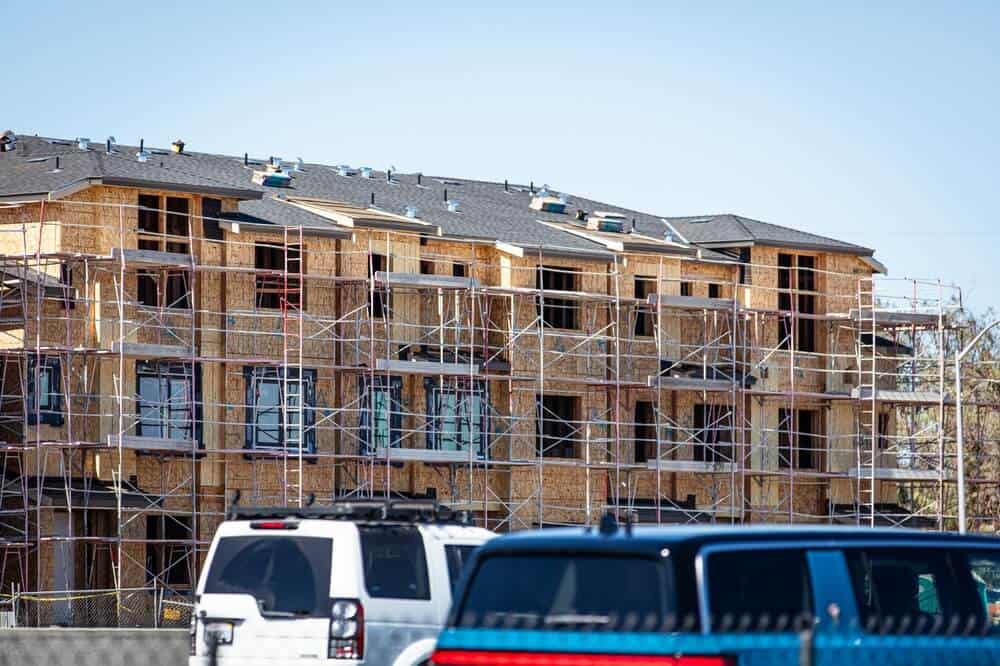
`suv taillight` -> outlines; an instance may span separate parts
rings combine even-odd
[[[436,651],[431,658],[431,666],[640,666],[735,666],[735,661],[732,657],[722,656],[664,656],[609,654],[586,654],[533,652],[458,650],[440,649]]]
[[[333,599],[331,602],[328,659],[362,659],[364,652],[364,615],[362,603],[357,599]]]
[[[191,618],[189,628],[189,656],[196,656],[197,648],[197,643],[196,639],[197,631],[197,617],[192,609]]]

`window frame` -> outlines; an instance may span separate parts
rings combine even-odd
[[[735,438],[734,421],[734,413],[728,404],[696,403],[692,407],[692,431],[694,435],[691,441],[693,446],[692,453],[692,460],[702,462],[716,462],[730,463],[734,462],[734,442]],[[729,441],[719,438],[724,433],[728,433]]]
[[[373,376],[361,375],[358,380],[360,405],[359,430],[360,450],[362,454],[373,455],[381,445],[387,448],[401,448],[403,433],[402,376],[377,374]],[[388,443],[373,442],[372,412],[371,401],[377,393],[387,393],[388,397],[387,431]]]
[[[635,463],[645,463],[651,460],[656,460],[658,452],[656,413],[655,403],[651,400],[635,400],[633,414],[634,419],[633,430],[633,459]],[[640,421],[640,411],[645,412],[648,408],[650,420],[646,421]],[[648,428],[652,437],[640,437],[640,426],[644,435]],[[640,410],[640,405],[645,406]]]
[[[789,469],[820,470],[822,466],[822,459],[825,447],[820,445],[824,436],[823,429],[822,410],[811,408],[796,409],[778,408],[778,469]],[[811,430],[806,431],[802,429],[802,419],[807,414]],[[808,465],[803,460],[803,449],[806,450]],[[801,441],[804,435],[806,442]],[[783,414],[788,413],[787,419]],[[787,423],[786,428],[781,425]]]
[[[536,444],[535,449],[536,455],[545,458],[579,459],[581,443],[579,437],[581,413],[584,408],[583,397],[579,395],[570,395],[548,393],[544,394],[536,394]],[[573,413],[567,419],[560,416],[545,417],[546,410],[557,414],[556,410],[551,409],[544,405],[545,400],[573,401]],[[567,434],[549,434],[545,429],[546,423],[554,423],[557,428],[567,428]]]
[[[29,352],[24,367],[25,373],[24,394],[28,425],[47,425],[59,427],[65,423],[64,406],[65,399],[62,389],[61,359],[57,356]],[[45,374],[48,387],[47,398],[44,402],[38,400],[36,382],[36,368],[40,382]]]
[[[425,433],[426,449],[433,450],[467,451],[469,446],[475,446],[477,459],[487,458],[490,427],[489,408],[489,393],[487,381],[481,380],[459,380],[454,384],[441,386],[437,377],[426,377],[424,383],[426,402],[427,424]],[[459,448],[442,449],[442,422],[448,419],[454,419],[456,424],[461,420],[465,420],[465,414],[475,412],[468,407],[468,401],[477,395],[479,399],[479,427],[477,437],[469,423],[469,443],[458,443]],[[439,414],[439,398],[445,394],[456,396],[455,405],[455,414],[451,416]],[[462,438],[462,426],[457,426],[457,430],[450,436],[457,441]],[[467,406],[464,411],[460,410],[463,404]]]
[[[392,294],[385,285],[376,284],[374,280],[377,272],[390,272],[391,256],[374,252],[368,254],[367,266],[368,270],[368,278],[371,283],[370,293],[366,296],[368,311],[373,318],[382,319],[388,321],[393,319]]]
[[[189,417],[193,431],[191,434],[199,449],[203,447],[202,400],[201,367],[200,363],[195,363],[193,369],[187,362],[137,360],[135,366],[135,413],[136,417],[135,430],[136,436],[169,440],[186,441],[190,440],[171,437],[171,414],[177,410],[171,404],[169,382],[167,390],[168,396],[166,401],[162,401],[162,393],[157,404],[143,399],[141,390],[143,378],[151,377],[172,379],[191,378],[194,386],[190,388],[191,412]],[[143,424],[145,420],[143,412],[144,404],[152,404],[160,413],[159,434],[148,434],[143,431]],[[185,374],[172,374],[175,369],[179,369]],[[166,375],[161,369],[166,367]],[[163,390],[161,384],[158,390]]]
[[[657,293],[657,279],[653,277],[635,275],[633,286],[633,294],[635,298],[647,302],[637,306],[636,318],[633,331],[636,336],[643,337],[655,337],[655,309],[648,304],[648,296]]]
[[[547,297],[540,293],[536,296],[536,311],[542,326],[559,330],[581,330],[579,301],[574,299]],[[579,292],[581,272],[579,268],[545,265],[538,265],[536,273],[536,287],[540,292],[547,291]]]
[[[193,535],[193,519],[191,514],[164,513],[147,515],[146,532],[147,541],[146,548],[146,581],[149,586],[181,591],[190,591],[194,586],[193,566],[194,562],[192,550],[193,546],[180,546],[176,543],[163,543],[167,541],[180,541],[181,539],[167,537],[168,525],[173,525],[185,530],[190,536],[186,539],[191,542]],[[176,582],[170,578],[176,570],[185,572],[186,582]],[[175,560],[172,556],[177,548],[183,549],[184,553]]]
[[[304,268],[303,259],[305,250],[303,246],[297,243],[285,245],[279,242],[258,241],[254,243],[254,271],[265,271],[272,274],[255,274],[254,305],[255,309],[272,310],[281,310],[283,306],[283,294],[288,294],[287,303],[289,308],[304,310],[306,301],[306,291],[303,278]]]
[[[220,225],[219,219],[222,215],[222,200],[211,197],[202,197],[201,202],[202,234],[205,240],[218,241],[225,241],[224,231]]]
[[[316,452],[316,431],[315,427],[317,370],[313,369],[263,366],[245,366],[243,370],[245,389],[244,448],[251,450],[282,451],[296,454],[301,449],[303,453],[312,454]],[[286,413],[289,408],[288,395],[282,395],[286,372],[289,376],[288,384],[301,384],[302,388],[299,398],[301,403],[303,446],[298,447],[289,444],[286,426],[288,419]],[[266,411],[277,411],[278,420],[276,428],[278,442],[274,444],[262,444],[259,435],[262,426],[258,421],[259,413]],[[269,405],[263,408],[259,405],[259,387],[264,384],[275,384],[279,401],[276,407]]]

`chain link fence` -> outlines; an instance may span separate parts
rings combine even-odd
[[[190,621],[192,606],[187,597],[170,595],[161,589],[137,588],[133,589],[68,592],[21,592],[0,597],[0,627],[137,628],[187,628]]]
[[[609,663],[625,663],[621,656],[642,656],[645,664],[730,664],[737,666],[972,666],[1000,664],[1000,635],[992,624],[983,624],[982,618],[940,617],[880,618],[868,620],[863,626],[840,626],[820,623],[812,617],[722,617],[710,620],[711,633],[702,633],[698,618],[645,618],[634,614],[595,623],[579,619],[574,623],[533,622],[529,619],[492,616],[465,619],[442,634],[437,645],[442,666],[490,666],[502,664],[604,666]],[[16,628],[0,631],[0,666],[180,666],[187,663],[190,644],[187,629],[115,629]],[[301,643],[302,637],[281,629],[279,622],[264,635],[236,631],[226,645],[200,645],[197,663],[206,666],[245,666],[249,664],[285,663]],[[366,665],[387,666],[393,662],[378,659],[373,646],[366,646]],[[200,633],[200,640],[212,642],[217,635]],[[415,618],[397,617],[399,624]],[[698,657],[687,662],[681,657]]]

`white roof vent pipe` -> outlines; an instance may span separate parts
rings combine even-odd
[[[453,213],[459,211],[459,202],[456,200],[447,200],[446,203],[448,211]]]
[[[304,172],[304,162],[301,157],[297,157],[296,162],[293,168],[294,171],[299,172]]]
[[[341,164],[336,167],[336,171],[338,175],[346,177],[351,175],[351,170],[350,166],[345,164]]]
[[[418,213],[418,209],[414,206],[408,205],[404,209],[404,213],[407,218],[416,218]]]
[[[360,172],[361,176],[368,179],[372,178],[373,172],[372,167],[361,167]]]
[[[90,139],[83,137],[79,137],[76,139],[79,150],[88,150],[89,148]]]

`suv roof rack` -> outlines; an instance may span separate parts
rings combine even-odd
[[[328,506],[280,507],[249,507],[232,506],[227,513],[227,520],[285,519],[290,518],[313,519],[350,520],[368,522],[442,524],[471,525],[471,516],[468,511],[456,511],[435,501],[393,500],[338,500]]]

